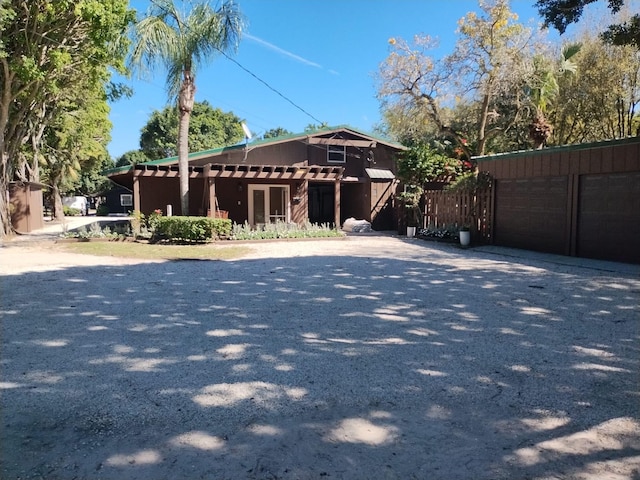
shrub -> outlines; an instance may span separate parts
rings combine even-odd
[[[63,214],[66,216],[77,216],[81,215],[81,211],[78,209],[66,206],[63,206]]]
[[[301,225],[279,222],[271,224],[265,224],[262,229],[253,229],[246,221],[243,225],[234,224],[231,236],[231,240],[260,240],[264,239],[309,238],[340,237],[344,235],[327,224],[318,225],[307,222]]]
[[[88,231],[86,226],[80,226],[77,230],[70,232],[65,232],[62,236],[66,238],[93,239],[102,238],[102,239],[119,240],[125,239],[131,235],[131,232],[129,224],[114,224],[110,227],[101,228],[99,223],[95,222],[91,224],[90,223]]]
[[[197,217],[175,216],[170,217],[158,216],[154,220],[154,228],[153,233],[155,238],[176,241],[204,242],[227,235],[231,233],[231,220],[206,217]]]
[[[99,205],[96,210],[96,215],[99,216],[106,216],[110,213],[107,205],[101,204],[103,205]]]

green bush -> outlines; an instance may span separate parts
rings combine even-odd
[[[106,216],[110,213],[109,210],[108,206],[103,204],[104,205],[100,205],[97,207],[96,214],[98,216]]]
[[[155,238],[176,241],[205,242],[217,238],[231,234],[231,220],[206,217],[176,216],[167,217],[161,216],[157,216],[154,220],[154,227],[153,232]]]
[[[81,215],[81,211],[79,209],[73,208],[67,206],[63,206],[63,212],[64,216],[77,216]]]

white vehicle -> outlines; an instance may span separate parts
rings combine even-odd
[[[86,197],[82,196],[73,196],[69,197],[62,197],[62,204],[67,207],[79,210],[81,213],[81,215],[88,215],[89,203]]]

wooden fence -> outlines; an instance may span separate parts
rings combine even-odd
[[[456,229],[465,224],[470,227],[475,242],[484,243],[492,243],[492,219],[493,207],[491,187],[473,192],[425,191],[424,196],[423,228],[436,229]]]

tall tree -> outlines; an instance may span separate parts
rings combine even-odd
[[[598,0],[538,0],[536,3],[540,14],[544,19],[547,26],[551,25],[557,29],[561,34],[565,33],[567,27],[571,24],[579,21],[582,16],[585,7],[597,1]],[[636,14],[621,23],[610,25],[606,31],[602,34],[602,38],[609,43],[616,45],[632,45],[640,50],[640,14]],[[625,4],[625,0],[607,0],[608,7],[612,13],[616,13],[620,11]]]
[[[16,179],[37,181],[39,177],[39,154],[49,126],[65,109],[69,91],[80,91],[87,86],[106,89],[110,76],[109,67],[124,72],[123,62],[127,48],[126,30],[133,18],[133,11],[128,10],[128,0],[4,0],[0,6],[0,22],[2,26],[2,39],[0,43],[0,237],[10,232],[10,217],[5,195],[9,181]]]
[[[526,81],[525,77],[530,73],[527,64],[534,43],[530,30],[518,23],[516,15],[510,11],[506,0],[497,0],[493,2],[480,2],[481,14],[469,13],[459,21],[459,38],[453,53],[441,59],[434,59],[427,52],[437,45],[429,36],[416,36],[412,44],[402,39],[390,39],[392,51],[380,67],[378,96],[383,102],[383,110],[394,109],[396,117],[402,111],[405,117],[418,115],[432,124],[439,135],[449,138],[464,152],[466,157],[484,154],[490,141],[499,135],[504,135],[518,119],[524,105],[518,95]],[[471,121],[458,125],[467,127],[465,131],[460,131],[452,122],[451,111],[463,106],[471,116]]]
[[[630,46],[617,46],[604,43],[588,29],[577,38],[583,46],[574,59],[577,67],[577,75],[558,77],[559,91],[547,116],[554,126],[553,144],[558,145],[605,140],[630,136],[639,134],[638,125],[640,114],[640,50]]]
[[[189,151],[201,151],[234,144],[243,139],[244,135],[241,125],[241,119],[231,112],[224,112],[218,108],[214,108],[206,101],[203,102],[194,102],[189,124]],[[140,140],[141,149],[150,160],[176,156],[178,151],[176,143],[179,125],[177,112],[175,106],[168,106],[161,110],[153,112],[146,125],[142,128]]]
[[[152,67],[161,64],[166,70],[166,83],[170,98],[176,102],[179,118],[179,129],[177,142],[180,185],[181,211],[184,216],[189,214],[188,138],[190,117],[194,106],[196,87],[195,83],[197,67],[221,51],[236,49],[244,26],[244,20],[233,0],[227,0],[215,10],[207,3],[194,4],[188,14],[178,7],[173,0],[154,0],[147,16],[138,22],[135,29],[135,42],[130,64],[137,68]]]
[[[109,120],[109,111],[104,90],[98,85],[93,85],[93,91],[87,88],[67,92],[65,101],[60,103],[56,116],[46,130],[41,151],[42,179],[51,187],[54,207],[54,218],[63,217],[62,194],[80,191],[83,174],[88,174],[94,167],[99,168],[103,158],[108,156],[106,146],[110,139],[111,124]]]

